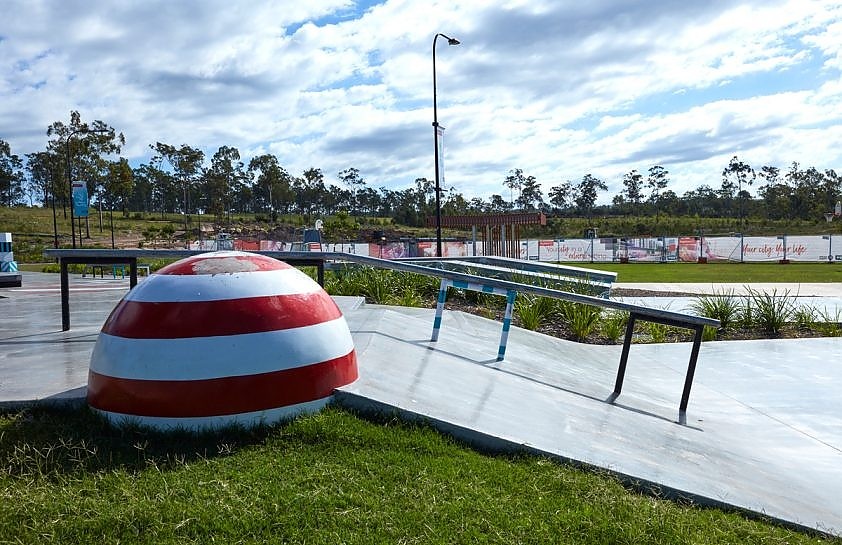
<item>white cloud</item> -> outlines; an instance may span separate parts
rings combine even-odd
[[[209,157],[223,144],[238,147],[243,155],[271,151],[291,173],[320,166],[330,181],[337,171],[355,165],[374,187],[406,188],[416,177],[432,177],[432,39],[437,31],[459,38],[463,44],[452,48],[439,39],[437,58],[439,120],[446,128],[446,179],[469,198],[503,192],[502,180],[510,169],[521,168],[541,181],[545,188],[590,172],[603,177],[616,192],[623,172],[662,163],[672,172],[672,188],[679,194],[702,183],[718,186],[721,170],[735,152],[757,166],[771,162],[783,167],[793,161],[822,168],[840,168],[839,132],[842,95],[842,5],[816,0],[675,2],[671,0],[597,0],[576,3],[522,0],[493,5],[484,1],[420,2],[389,0],[361,9],[348,0],[243,3],[217,0],[182,2],[152,1],[99,6],[86,2],[41,3],[19,0],[6,7],[0,25],[0,134],[19,155],[44,148],[46,126],[78,108],[85,120],[102,119],[127,135],[126,157],[143,162],[155,141],[203,147]]]

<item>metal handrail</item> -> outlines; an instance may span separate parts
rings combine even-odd
[[[463,282],[479,282],[500,289],[558,299],[583,304],[629,312],[629,317],[615,385],[611,401],[621,393],[635,322],[641,320],[690,329],[695,331],[692,348],[680,404],[680,422],[684,421],[704,328],[721,326],[719,320],[586,295],[562,291],[556,289],[493,278],[399,261],[362,256],[341,252],[292,252],[260,251],[255,253],[279,259],[294,264],[310,265],[318,268],[318,279],[323,286],[325,261],[353,262],[378,268],[402,271]],[[70,328],[68,263],[127,263],[130,267],[130,284],[133,288],[137,282],[137,260],[141,258],[182,258],[207,252],[196,250],[155,250],[63,249],[48,249],[43,252],[49,258],[58,258],[61,270],[62,328],[66,331]]]

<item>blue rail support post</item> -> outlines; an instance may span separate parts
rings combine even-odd
[[[507,302],[498,350],[497,361],[504,359],[514,303],[517,293],[516,291],[499,288],[484,284],[460,281],[443,278],[441,281],[439,295],[437,300],[436,313],[434,320],[431,342],[437,342],[441,328],[442,318],[448,287],[452,286],[456,288],[469,290],[503,296],[507,297]]]

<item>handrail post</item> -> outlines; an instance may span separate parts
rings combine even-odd
[[[704,328],[703,324],[695,327],[695,334],[691,351],[691,354],[680,404],[680,412],[685,413],[688,404],[690,392],[692,385],[698,356],[703,335]]]
[[[625,336],[617,375],[614,388],[613,395],[615,397],[620,395],[622,389],[630,348],[632,338],[636,319],[636,315],[634,313],[630,313],[627,324]]]

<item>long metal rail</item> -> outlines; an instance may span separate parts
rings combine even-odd
[[[265,255],[296,265],[317,267],[319,284],[324,284],[324,269],[326,261],[352,262],[377,268],[401,271],[442,278],[464,283],[479,282],[502,290],[525,293],[621,311],[629,312],[629,317],[612,398],[616,398],[621,393],[629,355],[635,321],[647,321],[695,331],[680,404],[680,413],[683,418],[688,403],[704,329],[706,326],[717,328],[721,325],[718,320],[667,310],[654,308],[588,295],[567,292],[538,285],[525,284],[503,279],[486,277],[407,262],[382,259],[339,252],[275,252],[261,251],[256,253]],[[128,264],[130,268],[130,287],[134,287],[137,282],[137,260],[146,261],[164,258],[182,258],[207,252],[185,250],[48,249],[43,252],[46,257],[58,259],[61,271],[62,329],[66,332],[70,327],[68,263]]]

